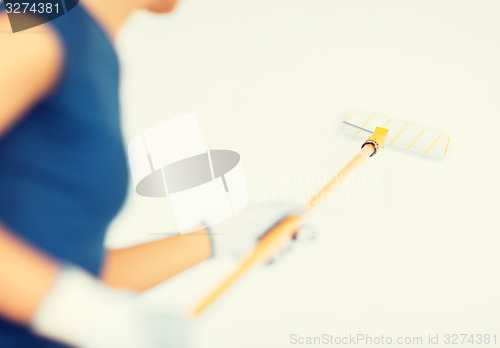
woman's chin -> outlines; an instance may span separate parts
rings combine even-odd
[[[157,1],[157,3],[152,5],[149,9],[151,12],[159,14],[166,14],[174,12],[176,9],[180,0],[160,0],[162,1]]]

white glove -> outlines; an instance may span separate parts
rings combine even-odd
[[[36,334],[73,346],[88,348],[154,348],[165,347],[180,348],[189,347],[188,319],[165,308],[147,308],[141,301],[140,297],[128,291],[114,290],[106,287],[96,279],[82,270],[70,267],[66,267],[61,270],[53,286],[36,312],[32,324],[32,329]]]
[[[280,205],[255,205],[247,207],[233,217],[208,229],[212,240],[212,256],[225,255],[231,255],[237,258],[244,256],[256,243],[261,236],[277,223],[286,217],[295,214],[299,214],[303,212],[302,208],[292,205],[278,204]]]

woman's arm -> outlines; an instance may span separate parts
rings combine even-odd
[[[62,60],[61,49],[56,35],[49,31],[48,27],[41,27],[16,34],[9,33],[10,27],[5,15],[0,15],[0,137],[5,134],[12,125],[21,118],[28,109],[50,91],[57,81],[58,75]],[[22,241],[0,224],[0,315],[19,323],[27,324],[50,287],[59,269],[57,262]]]
[[[111,287],[122,288],[137,292],[146,290],[185,270],[210,257],[212,252],[210,236],[206,229],[202,229],[183,235],[175,236],[123,249],[109,250],[102,272],[102,280]]]
[[[55,261],[18,239],[4,228],[0,225],[0,314],[5,317],[13,321],[23,324],[28,324],[32,316],[50,288],[59,270],[59,266]]]

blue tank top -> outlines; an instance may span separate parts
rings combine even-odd
[[[117,57],[112,45],[103,31],[80,4],[65,15],[50,23],[60,37],[64,50],[64,64],[59,83],[50,95],[33,107],[13,129],[0,139],[0,222],[26,241],[60,260],[79,265],[94,274],[98,274],[103,254],[103,240],[107,227],[122,205],[126,194],[128,174],[119,118],[118,85],[119,74]],[[28,329],[0,320],[0,347],[60,347],[60,345],[32,336]]]

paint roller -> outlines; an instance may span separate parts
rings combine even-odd
[[[278,252],[296,233],[303,223],[310,211],[322,202],[324,197],[338,186],[342,181],[346,177],[368,158],[374,156],[380,148],[384,148],[386,144],[435,158],[443,158],[446,154],[450,138],[447,132],[430,127],[424,126],[377,114],[356,109],[351,111],[344,121],[344,132],[356,136],[365,137],[372,134],[363,144],[359,153],[307,202],[304,213],[287,216],[279,221],[263,234],[253,249],[241,260],[236,269],[232,272],[216,287],[198,302],[189,314],[192,318],[200,315],[226,291],[236,281],[252,267],[266,261]]]
[[[344,121],[344,133],[360,137],[365,137],[373,132],[376,126],[382,127],[389,130],[386,142],[387,145],[418,153],[427,156],[440,159],[446,155],[447,150],[450,139],[450,135],[445,131],[430,127],[409,122],[396,118],[365,111],[358,109],[353,109]]]

